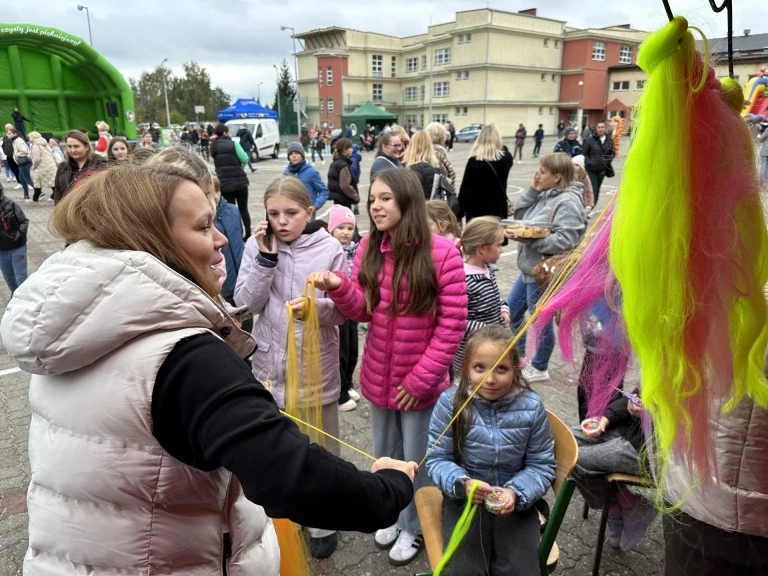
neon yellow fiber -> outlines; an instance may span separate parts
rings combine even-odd
[[[473,482],[470,487],[467,497],[467,502],[461,516],[457,522],[448,544],[445,549],[442,557],[433,573],[433,576],[440,576],[440,574],[456,551],[471,527],[472,521],[477,511],[478,505],[472,503],[473,497],[479,482]]]

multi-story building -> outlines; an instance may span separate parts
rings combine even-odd
[[[546,132],[552,133],[560,119],[577,118],[580,109],[604,111],[607,67],[625,57],[620,47],[630,45],[633,56],[642,33],[627,27],[580,31],[568,29],[563,21],[539,17],[535,9],[514,13],[488,9],[476,9],[457,13],[454,21],[430,26],[425,34],[401,38],[337,27],[313,30],[295,35],[304,43],[298,55],[300,93],[310,119],[340,126],[342,114],[370,101],[398,115],[400,123],[422,126],[432,120],[450,120],[459,127],[472,123],[496,123],[504,135],[512,135],[520,122],[532,131],[537,124],[543,124]],[[603,60],[591,60],[592,44],[603,42]],[[602,92],[596,87],[602,77]]]

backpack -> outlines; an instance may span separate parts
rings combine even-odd
[[[434,177],[432,189],[432,193],[430,199],[435,200],[442,200],[446,202],[457,217],[460,212],[460,208],[458,198],[454,189],[449,180],[441,173],[436,173]]]
[[[19,239],[20,225],[18,218],[16,216],[14,208],[14,202],[6,197],[0,205],[0,232],[2,236],[15,242]]]

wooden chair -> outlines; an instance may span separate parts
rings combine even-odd
[[[547,411],[548,417],[554,438],[554,447],[556,463],[555,478],[552,486],[557,499],[545,524],[539,547],[539,556],[542,576],[551,573],[555,568],[559,559],[559,550],[555,540],[574,490],[575,485],[569,476],[578,458],[578,447],[570,428],[559,418],[551,412]],[[414,496],[431,570],[435,569],[443,555],[443,541],[441,527],[441,517],[443,496],[440,490],[432,485],[418,490]],[[417,576],[431,576],[432,572],[418,574]]]
[[[599,572],[609,511],[613,500],[613,496],[624,486],[633,486],[651,488],[655,488],[655,483],[652,478],[622,473],[611,473],[606,476],[606,480],[609,487],[603,505],[594,558],[592,576],[599,576]],[[588,519],[589,506],[585,501],[583,513],[583,518]]]

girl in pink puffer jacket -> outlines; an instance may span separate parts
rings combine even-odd
[[[368,207],[374,228],[361,242],[356,254],[351,279],[341,271],[316,274],[316,287],[327,291],[339,311],[352,320],[369,323],[361,364],[360,379],[362,393],[372,403],[371,411],[374,454],[419,462],[426,453],[429,422],[433,406],[449,384],[448,370],[464,334],[467,316],[466,283],[461,256],[450,241],[429,233],[424,196],[419,178],[405,169],[388,169],[378,172],[370,188]],[[389,556],[391,564],[404,565],[413,559],[422,545],[421,528],[412,502],[400,515],[397,525],[378,531],[374,539],[380,548],[391,548]],[[429,481],[425,473],[416,478],[415,489]]]

